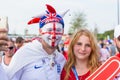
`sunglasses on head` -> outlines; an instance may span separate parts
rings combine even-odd
[[[15,47],[12,46],[7,48],[11,49],[9,50],[11,50]]]

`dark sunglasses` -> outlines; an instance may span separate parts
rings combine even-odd
[[[9,50],[11,50],[15,47],[12,46],[7,48],[11,49]]]

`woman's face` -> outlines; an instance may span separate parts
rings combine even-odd
[[[92,50],[91,47],[90,41],[88,37],[84,35],[83,35],[81,36],[80,36],[78,40],[75,44],[73,48],[74,50],[74,52],[76,59],[80,60],[84,60],[88,59],[89,56]]]

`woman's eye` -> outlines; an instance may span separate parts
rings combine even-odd
[[[87,47],[90,47],[90,44],[86,44]]]
[[[77,45],[82,45],[82,43],[77,43]]]

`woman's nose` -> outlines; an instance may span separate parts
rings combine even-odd
[[[83,51],[85,50],[85,46],[83,44],[81,47],[82,52]]]

